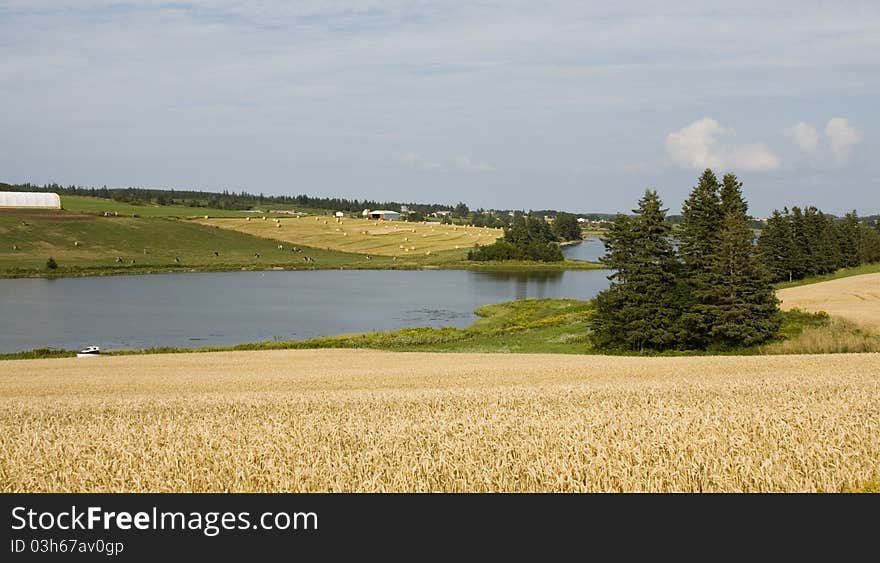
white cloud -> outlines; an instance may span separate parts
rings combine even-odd
[[[781,162],[778,156],[765,144],[761,142],[729,147],[719,143],[719,138],[730,132],[712,118],[703,118],[678,131],[669,134],[666,139],[666,149],[669,156],[679,166],[696,169],[713,168],[745,170],[770,170],[778,168]]]
[[[424,158],[418,154],[413,152],[409,152],[404,154],[400,155],[400,162],[409,167],[422,170],[436,170],[441,168],[441,164],[437,162],[431,161]]]
[[[818,147],[821,137],[821,133],[811,124],[804,122],[800,122],[785,131],[792,136],[795,141],[804,152],[811,154],[815,152]]]
[[[751,143],[730,149],[728,153],[724,158],[724,167],[741,170],[772,170],[778,168],[781,163],[780,158],[774,153],[772,149],[762,142]]]
[[[825,128],[825,133],[829,140],[830,148],[836,163],[842,164],[848,161],[850,157],[852,149],[855,145],[862,141],[863,135],[860,130],[850,125],[846,118],[836,117],[829,120]]]
[[[460,170],[469,171],[491,171],[495,170],[494,166],[484,163],[472,161],[470,157],[461,155],[455,157],[454,162],[456,168]]]

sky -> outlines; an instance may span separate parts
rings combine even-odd
[[[614,212],[631,210],[646,188],[656,189],[674,214],[704,168],[737,174],[755,217],[786,205],[814,205],[835,214],[856,208],[863,215],[880,212],[880,2],[709,2],[522,2],[351,0],[292,1],[0,0],[0,181],[241,191],[453,204],[462,200],[472,208],[557,209],[578,212]]]

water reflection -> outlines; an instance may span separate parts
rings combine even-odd
[[[76,349],[95,344],[107,348],[143,348],[157,346],[217,346],[277,339],[302,339],[337,334],[427,326],[468,327],[476,318],[472,311],[480,306],[514,299],[556,297],[590,299],[607,286],[606,271],[416,271],[327,270],[302,272],[231,272],[83,278],[0,280],[0,353],[43,347]]]
[[[566,272],[562,271],[493,271],[491,272],[478,272],[477,274],[490,279],[492,283],[504,283],[514,286],[514,299],[542,298],[559,296],[559,286]]]
[[[563,254],[566,259],[596,262],[604,255],[605,251],[604,245],[602,241],[599,237],[588,237],[582,242],[578,244],[563,246]]]

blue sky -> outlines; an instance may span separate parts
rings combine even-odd
[[[880,213],[880,166],[876,131],[880,130],[880,2],[633,2],[618,6],[586,2],[216,1],[111,1],[0,0],[0,181],[234,190],[451,203],[463,200],[473,207],[611,212],[631,209],[645,188],[655,188],[675,212],[704,167],[738,173],[755,216],[784,205],[813,204],[836,214],[855,207],[863,214]]]

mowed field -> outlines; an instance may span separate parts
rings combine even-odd
[[[203,224],[219,227],[253,235],[318,248],[345,252],[387,256],[423,255],[436,252],[471,248],[476,244],[490,244],[503,235],[503,230],[499,229],[420,223],[370,220],[324,216],[312,216],[279,218],[267,216],[265,220],[260,216],[249,220],[226,218],[199,220]]]
[[[638,358],[634,357],[396,353],[372,351],[308,350],[215,353],[4,362],[0,380],[0,490],[21,491],[817,491],[874,490],[880,478],[880,354],[806,356]]]
[[[829,315],[842,317],[867,327],[876,329],[880,328],[880,273],[873,273],[779,290],[777,295],[781,301],[781,309],[788,310],[796,308],[808,311],[826,311]]]
[[[209,227],[188,220],[152,217],[107,217],[78,213],[27,210],[18,212],[0,212],[0,270],[26,269],[44,271],[47,258],[54,257],[62,272],[68,267],[117,269],[121,271],[149,266],[163,267],[233,269],[240,267],[264,268],[277,265],[287,268],[317,266],[324,267],[361,266],[365,261],[363,256],[309,248],[296,253],[292,247],[279,248],[279,242],[227,230]],[[392,263],[390,257],[383,262]]]

